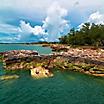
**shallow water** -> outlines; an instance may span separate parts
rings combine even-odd
[[[45,47],[43,47],[39,45],[32,45],[18,44],[0,44],[0,52],[8,51],[13,50],[34,50],[38,52],[40,54],[48,54],[52,52],[51,48]]]
[[[37,80],[32,78],[29,71],[15,71],[13,72],[8,73],[11,74],[17,74],[21,77],[19,79],[5,80],[0,80],[0,104],[104,104],[104,78],[96,77],[85,75],[81,73],[73,72],[68,72],[54,71],[54,77],[50,78],[40,79]],[[24,46],[13,45],[15,48],[16,50],[16,47],[22,47],[19,49],[38,49],[36,50],[40,52],[46,54],[43,52],[43,48],[40,46],[28,46],[22,45]],[[0,75],[5,74],[5,72],[2,68],[2,63],[0,63]],[[50,53],[51,51],[47,47],[46,51]],[[7,46],[6,50],[10,50],[7,48],[11,46]],[[0,48],[0,50],[3,50],[4,48],[3,46],[3,49]],[[14,49],[13,46],[12,49]],[[33,48],[30,48],[31,47]]]

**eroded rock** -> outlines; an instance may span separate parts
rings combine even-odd
[[[2,75],[1,77],[0,75],[0,80],[4,80],[15,79],[19,78],[19,76],[17,75]]]
[[[31,70],[31,76],[38,79],[39,78],[52,77],[53,75],[50,71],[40,66],[32,69]]]

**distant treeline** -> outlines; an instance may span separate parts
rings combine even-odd
[[[98,25],[94,24],[95,23],[89,24],[91,23],[86,23],[83,25],[82,26],[79,30],[75,30],[73,27],[68,34],[64,36],[63,36],[59,39],[60,41],[60,43],[64,44],[68,44],[73,46],[74,45],[85,45],[100,46],[104,46],[104,25],[100,25],[102,24]]]
[[[34,44],[32,45],[37,44],[59,44],[59,42],[52,42],[42,41],[44,42],[40,41],[38,42],[26,42],[22,43],[24,42],[16,43],[0,43],[1,44],[24,44],[31,45]]]

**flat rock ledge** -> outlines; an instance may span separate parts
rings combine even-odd
[[[2,75],[1,77],[0,75],[0,80],[5,80],[16,79],[20,77],[17,75]]]
[[[25,50],[21,50],[15,51],[17,50],[5,52],[4,53],[0,53],[3,57],[3,61],[4,67],[6,70],[21,70],[26,69],[31,71],[31,76],[36,78],[40,78],[49,77],[53,76],[53,75],[50,71],[54,68],[62,70],[76,71],[86,73],[84,74],[88,74],[96,76],[104,76],[104,50],[98,50],[98,52],[95,50],[73,49],[71,49],[69,48],[70,51],[64,52],[56,52],[52,54],[46,55],[40,55],[35,51]],[[96,54],[93,56],[90,55],[90,52],[93,53],[94,50]],[[101,52],[100,53],[100,54],[97,53]],[[83,56],[84,54],[84,58]],[[96,55],[96,59],[95,57]],[[90,56],[92,57],[89,57]]]

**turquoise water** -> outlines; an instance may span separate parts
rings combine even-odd
[[[75,72],[68,72],[54,71],[54,77],[50,78],[41,79],[37,80],[32,78],[29,71],[15,71],[17,72],[12,72],[12,74],[15,73],[19,75],[20,77],[19,79],[7,80],[0,80],[0,104],[104,104],[104,78],[90,76]],[[22,47],[28,49],[28,48],[33,47],[31,49],[39,48],[40,53],[43,53],[43,49],[40,45],[39,47],[35,46],[30,46],[30,47],[26,46],[25,45],[21,46],[16,45],[15,48],[16,50],[16,47]],[[0,74],[4,74],[5,72],[2,68],[2,63],[0,63]],[[47,48],[45,51],[50,52],[50,49]],[[7,48],[11,46],[6,46],[8,47],[5,49],[9,50]],[[0,50],[2,50],[2,46],[0,46],[1,47]],[[12,48],[13,50],[13,47]]]
[[[0,52],[12,50],[35,50],[39,52],[39,54],[48,54],[52,52],[50,48],[46,47],[42,47],[39,45],[32,45],[18,44],[8,44],[10,45],[6,44],[0,44]]]

